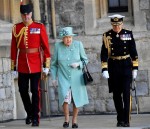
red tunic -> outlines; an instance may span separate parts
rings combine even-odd
[[[41,67],[43,62],[45,68],[46,67],[49,68],[50,66],[50,50],[48,40],[48,38],[45,27],[43,24],[35,22],[32,22],[30,25],[26,26],[25,25],[22,21],[21,23],[16,24],[13,28],[11,46],[11,70],[15,70],[17,63],[18,68],[18,72],[25,73],[34,73],[41,72]],[[39,49],[39,51],[31,52],[21,52],[21,50],[26,50],[29,49]],[[42,57],[41,54],[41,47],[43,51]],[[17,62],[17,56],[18,58],[18,65]],[[20,38],[20,42],[19,40]]]

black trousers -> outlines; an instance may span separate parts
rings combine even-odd
[[[22,99],[25,110],[28,116],[32,116],[33,121],[34,120],[37,120],[39,123],[39,119],[40,105],[40,84],[41,74],[40,72],[38,73],[27,74],[25,73],[19,73],[18,80],[19,91]],[[29,92],[31,91],[32,95],[31,98]],[[30,85],[30,90],[29,87],[29,83]]]
[[[122,121],[126,123],[130,123],[130,106],[131,108],[130,101],[130,83],[131,85],[130,81],[126,80],[125,82],[124,80],[123,88],[122,90],[114,90],[113,93],[113,97],[114,103],[117,113],[117,121],[120,122]]]
[[[111,92],[113,93],[113,97],[114,103],[117,113],[117,118],[118,122],[123,121],[127,123],[131,122],[130,121],[130,88],[132,80],[132,66],[131,59],[129,58],[125,60],[115,60],[109,59],[109,67],[108,67],[110,78],[108,79],[109,87],[109,92]]]

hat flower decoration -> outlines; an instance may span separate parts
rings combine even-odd
[[[59,32],[59,37],[62,38],[66,36],[74,36],[78,35],[73,33],[73,28],[71,27],[63,27],[65,28],[61,28]]]

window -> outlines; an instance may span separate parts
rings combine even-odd
[[[128,10],[128,0],[108,0],[108,11],[109,13],[114,12],[127,12]]]

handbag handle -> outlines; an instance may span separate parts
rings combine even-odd
[[[83,61],[83,66],[85,66],[85,67],[88,73],[88,69],[84,59],[81,59],[82,63]],[[85,68],[83,68],[83,69],[84,69]]]

